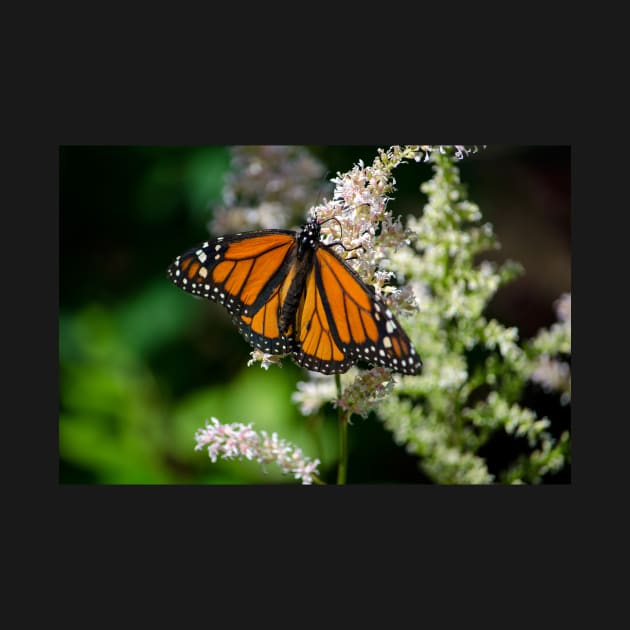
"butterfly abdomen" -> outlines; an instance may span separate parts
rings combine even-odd
[[[302,294],[304,290],[306,276],[309,267],[299,263],[294,277],[289,287],[279,312],[278,322],[279,328],[282,334],[287,334],[294,324],[296,315]]]
[[[302,296],[304,292],[307,274],[312,267],[314,254],[319,242],[319,225],[307,224],[297,238],[298,245],[293,277],[292,277],[282,301],[282,306],[279,312],[278,323],[281,333],[286,334],[292,329]]]

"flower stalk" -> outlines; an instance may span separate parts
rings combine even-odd
[[[337,478],[337,485],[343,485],[346,483],[348,462],[348,425],[350,413],[345,410],[339,404],[338,409],[339,449],[339,458]],[[335,379],[338,397],[341,399],[341,380],[339,374],[335,374]]]

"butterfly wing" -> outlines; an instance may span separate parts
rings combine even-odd
[[[315,252],[313,265],[307,276],[304,290],[296,318],[295,338],[298,345],[293,354],[294,360],[301,366],[327,374],[344,372],[360,359],[407,374],[416,374],[420,372],[422,363],[408,337],[386,304],[330,249],[320,245]]]
[[[189,293],[218,302],[228,310],[240,332],[253,346],[269,353],[276,354],[291,352],[295,346],[291,329],[285,335],[280,332],[278,324],[279,311],[295,273],[296,261],[296,245],[295,232],[287,230],[264,230],[223,237],[205,242],[177,257],[167,270],[167,275],[178,286]]]

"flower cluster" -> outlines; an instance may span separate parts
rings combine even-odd
[[[214,217],[209,225],[210,232],[219,235],[249,230],[284,227],[294,222],[303,223],[304,209],[317,202],[322,192],[322,181],[325,167],[302,146],[273,146],[236,146],[231,148],[232,169],[226,179],[223,194],[223,205],[214,211]]]
[[[571,323],[571,293],[564,293],[555,303],[555,308],[557,317],[560,322],[570,327]]]
[[[446,154],[449,149],[454,149],[454,155],[456,159],[461,160],[465,157],[478,152],[478,146],[474,145],[470,147],[462,145],[455,145],[452,147],[444,145],[423,145],[419,148],[424,152],[424,162],[429,161],[431,153],[434,151],[438,151],[442,154]],[[417,156],[415,157],[416,161],[420,161],[422,154],[419,152]],[[487,145],[483,145],[484,150]]]
[[[550,357],[546,355],[542,355],[538,361],[530,378],[534,382],[539,384],[548,392],[556,391],[570,396],[571,380],[570,366],[567,363]]]
[[[259,349],[255,349],[249,353],[251,357],[247,364],[248,367],[256,363],[260,363],[261,368],[267,370],[272,364],[282,368],[282,355],[275,355],[267,353]]]
[[[531,381],[538,384],[547,392],[557,392],[561,394],[560,400],[562,404],[569,404],[571,397],[571,373],[569,364],[553,355],[571,355],[571,293],[564,293],[554,304],[558,321],[549,328],[541,330],[530,344],[530,351],[532,355],[532,360],[529,377]]]
[[[367,166],[360,160],[349,172],[339,173],[331,180],[335,185],[332,201],[311,208],[309,215],[318,217],[324,223],[322,227],[322,243],[342,243],[344,250],[339,252],[366,282],[374,287],[379,294],[383,292],[384,282],[391,274],[384,276],[380,266],[381,261],[390,257],[391,252],[410,242],[411,233],[404,228],[399,218],[394,218],[386,206],[396,184],[391,171],[404,161],[415,157],[418,147],[394,148],[387,152],[381,151],[372,164]],[[396,292],[392,290],[383,296],[391,303],[391,298]],[[325,221],[334,217],[335,221]]]
[[[194,450],[201,450],[206,447],[210,458],[213,463],[220,457],[226,460],[241,459],[254,460],[262,464],[276,463],[284,474],[290,473],[305,485],[311,485],[318,472],[319,459],[312,460],[304,455],[301,449],[283,439],[279,439],[276,432],[269,436],[264,430],[259,433],[253,430],[253,422],[246,425],[241,423],[223,424],[212,416],[212,424],[206,421],[205,428],[198,429],[195,435],[196,445]]]
[[[315,372],[309,372],[310,381],[301,381],[297,383],[297,390],[290,396],[293,402],[299,405],[300,411],[303,415],[312,415],[318,412],[322,406],[335,399],[336,389],[333,377]],[[342,375],[342,380],[345,376],[346,375]]]
[[[378,413],[398,443],[406,445],[407,450],[420,456],[422,469],[437,483],[490,483],[495,480],[482,457],[476,454],[497,430],[526,440],[530,453],[507,467],[497,476],[504,482],[539,482],[543,474],[559,470],[568,460],[569,437],[555,439],[549,431],[549,419],[538,419],[532,410],[521,407],[516,403],[530,371],[532,353],[539,357],[542,350],[562,347],[570,353],[570,299],[563,298],[556,307],[564,319],[549,331],[542,331],[534,342],[535,350],[519,345],[518,330],[483,316],[486,305],[499,288],[521,272],[520,265],[509,261],[500,266],[487,261],[477,262],[478,253],[499,247],[491,225],[479,223],[482,217],[477,205],[469,201],[456,164],[448,151],[434,150],[429,152],[435,175],[420,188],[429,196],[420,218],[409,217],[407,224],[415,236],[411,248],[402,248],[392,255],[392,264],[411,278],[420,309],[406,321],[406,328],[424,362],[422,375],[403,379],[394,386],[394,394],[379,405]],[[490,389],[487,397],[478,402],[480,392]]]
[[[382,367],[376,367],[370,370],[359,373],[353,381],[345,387],[341,396],[333,401],[334,405],[344,410],[349,418],[352,414],[366,418],[369,412],[376,407],[378,403],[392,392],[394,384],[394,380],[390,370]]]
[[[292,394],[292,401],[298,404],[303,415],[311,415],[317,413],[325,404],[330,403],[344,411],[348,417],[353,414],[358,415],[365,418],[371,410],[375,409],[380,401],[392,392],[395,380],[390,370],[382,367],[377,367],[363,372],[355,367],[340,375],[342,392],[339,397],[333,377],[320,374],[313,372],[309,372],[310,380],[297,382],[297,391]]]
[[[528,455],[521,455],[500,475],[505,483],[522,483],[526,480],[533,483],[539,483],[544,475],[555,472],[563,468],[569,458],[569,434],[566,430],[556,440],[549,431],[551,423],[547,417],[537,418],[534,412],[517,404],[511,404],[496,392],[492,392],[484,402],[479,404],[473,409],[467,410],[467,416],[483,431],[491,424],[503,428],[506,433],[521,439],[525,439],[532,450]]]
[[[568,293],[563,295],[555,302],[556,315],[559,320],[549,328],[541,330],[532,342],[532,349],[536,352],[542,355],[565,354],[571,354],[571,295]]]

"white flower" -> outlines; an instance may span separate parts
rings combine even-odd
[[[333,400],[336,394],[336,390],[334,380],[329,376],[318,377],[313,374],[313,380],[304,382],[301,381],[297,383],[297,391],[291,394],[291,398],[293,402],[299,404],[302,415],[311,415],[317,413],[324,404]]]
[[[317,468],[320,462],[318,459],[312,460],[304,455],[301,449],[285,440],[279,439],[277,433],[273,433],[271,437],[263,430],[259,434],[253,430],[252,423],[245,425],[241,423],[223,424],[215,418],[211,417],[212,425],[206,421],[205,428],[198,429],[195,435],[196,445],[194,450],[200,450],[207,446],[209,457],[214,464],[219,457],[227,460],[240,459],[254,460],[262,464],[275,462],[281,469],[283,473],[291,473],[305,485],[311,484],[318,473]]]
[[[546,355],[540,357],[537,365],[530,378],[534,382],[542,386],[545,391],[549,392],[554,391],[561,392],[570,391],[571,383],[571,377],[570,368],[567,363],[553,359]]]
[[[564,322],[570,324],[571,320],[571,293],[563,293],[554,304],[556,311],[557,317],[560,322]]]
[[[281,360],[283,355],[274,355],[266,353],[258,349],[256,349],[250,352],[251,359],[247,363],[248,367],[255,363],[260,362],[261,366],[260,367],[266,370],[272,365],[276,365],[282,368],[282,364]]]
[[[382,399],[391,394],[394,384],[394,379],[388,368],[376,367],[367,371],[363,371],[349,384],[345,386],[341,398],[333,401],[334,405],[339,407],[349,414],[361,415],[365,419],[368,414]]]

